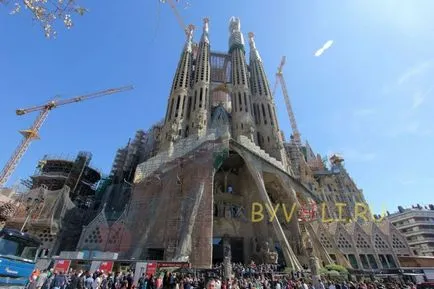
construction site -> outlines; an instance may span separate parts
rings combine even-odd
[[[135,136],[116,152],[111,172],[106,177],[91,167],[89,153],[79,153],[75,160],[43,158],[38,165],[38,172],[31,177],[30,190],[11,203],[3,215],[6,225],[27,231],[43,239],[47,258],[60,255],[70,259],[80,259],[83,253],[132,264],[138,260],[155,260],[190,263],[193,268],[209,268],[216,263],[224,263],[229,273],[231,262],[278,264],[296,270],[307,268],[314,270],[329,264],[340,264],[355,271],[366,272],[397,270],[400,266],[399,257],[414,255],[404,236],[385,219],[377,223],[372,215],[369,220],[353,220],[356,203],[366,203],[362,190],[358,188],[345,169],[343,157],[336,154],[325,160],[301,139],[283,74],[285,57],[278,68],[274,88],[270,87],[254,34],[249,32],[246,45],[239,18],[233,17],[229,21],[229,44],[227,52],[212,51],[209,33],[210,19],[204,18],[199,40],[195,41],[195,26],[187,26],[185,43],[180,43],[182,52],[171,83],[167,83],[169,94],[165,117],[147,130],[138,130]],[[39,129],[48,112],[59,105],[131,89],[127,87],[98,93],[20,112],[40,111],[40,116],[31,129],[24,132],[24,140],[2,173],[0,185],[4,183],[32,139],[36,137]],[[252,205],[256,201],[273,208],[278,204],[296,205],[296,217],[287,222],[283,213],[262,222],[252,222]],[[275,96],[281,88],[293,134],[288,140],[284,136],[277,119]],[[317,208],[326,203],[328,217],[338,218],[335,203],[346,203],[342,217],[348,222],[323,223]]]

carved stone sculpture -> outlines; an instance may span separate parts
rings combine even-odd
[[[264,242],[261,248],[261,255],[263,263],[268,264],[276,264],[278,260],[278,256],[277,252],[274,252],[270,251],[269,244],[268,242]]]
[[[199,112],[197,115],[196,119],[198,131],[200,131],[204,129],[205,128],[205,124],[204,124],[206,117],[205,113],[203,112]]]
[[[173,121],[171,125],[167,135],[167,140],[171,142],[175,142],[178,139],[179,135],[178,130],[178,126],[176,121]]]

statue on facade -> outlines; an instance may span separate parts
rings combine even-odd
[[[278,259],[278,255],[277,252],[274,252],[270,250],[269,243],[266,241],[262,243],[260,254],[262,258],[261,258],[264,264],[277,264]]]
[[[205,128],[205,124],[206,116],[205,112],[199,112],[197,115],[196,120],[198,131],[199,132],[200,132]]]
[[[178,123],[175,121],[173,121],[168,132],[167,136],[167,140],[171,142],[175,142],[178,138],[179,136],[178,127]]]
[[[308,237],[307,235],[307,239],[305,243],[305,248],[309,258],[309,265],[311,272],[314,288],[320,288],[320,284],[319,265],[319,260],[314,254],[314,249],[312,241],[309,235]]]

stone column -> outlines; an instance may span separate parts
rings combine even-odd
[[[223,264],[223,276],[225,280],[229,278],[230,279],[231,279],[232,273],[231,247],[230,239],[226,234],[223,238],[223,259],[224,257]]]
[[[309,236],[307,242],[306,246],[306,250],[309,258],[309,266],[311,271],[312,281],[314,288],[319,289],[320,287],[320,279],[319,268],[320,268],[319,264],[319,260],[313,253],[313,245],[311,240]]]

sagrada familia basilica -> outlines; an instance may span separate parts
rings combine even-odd
[[[99,182],[100,186],[91,193],[82,194],[75,192],[81,187],[62,183],[53,189],[38,182],[28,194],[45,196],[38,208],[33,211],[26,230],[43,238],[48,255],[66,251],[91,251],[114,252],[123,260],[154,260],[187,261],[197,268],[209,268],[215,262],[234,262],[281,263],[296,270],[308,265],[313,256],[319,266],[335,263],[356,269],[397,268],[399,256],[411,256],[412,252],[403,236],[385,219],[374,217],[354,219],[358,203],[366,203],[362,192],[347,173],[341,157],[334,155],[327,166],[308,144],[300,144],[292,138],[285,141],[276,116],[276,106],[253,33],[248,33],[248,48],[245,42],[239,19],[232,17],[229,24],[229,50],[224,53],[212,51],[208,19],[204,19],[202,32],[198,43],[194,41],[194,30],[190,29],[183,47],[168,98],[165,118],[147,131],[139,131],[126,147],[118,150],[110,177]],[[87,180],[78,180],[83,188],[87,183],[89,189],[100,177],[90,168],[86,168]],[[26,212],[24,207],[8,225],[21,227]],[[327,218],[339,218],[345,221],[323,222],[325,212]],[[251,217],[260,215],[261,207],[264,218],[259,222]],[[295,217],[286,218],[295,204]],[[345,207],[335,206],[345,202]],[[309,218],[302,218],[307,211]],[[249,59],[245,56],[249,47]],[[46,170],[39,175],[51,173]]]

